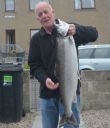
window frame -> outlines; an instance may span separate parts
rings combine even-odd
[[[15,29],[7,29],[5,30],[6,34],[6,44],[16,44],[16,33]],[[7,36],[8,32],[9,32],[12,31],[14,32],[14,43],[9,43],[8,40],[8,34]]]
[[[109,47],[96,48],[94,52],[94,59],[109,59],[110,57],[109,55],[110,48]],[[105,53],[107,53],[105,54]],[[100,52],[101,51],[101,52]],[[101,53],[101,54],[100,54]],[[103,54],[102,54],[103,53]]]
[[[92,59],[93,58],[94,50],[96,49],[92,48],[86,48],[84,49],[79,49],[78,52],[79,59]],[[85,54],[85,52],[87,53],[89,54]],[[81,55],[81,53],[82,53],[82,54]],[[86,55],[86,56],[85,57],[85,55]]]
[[[84,1],[80,0],[80,7],[78,8],[76,8],[76,4],[75,3],[77,0],[74,0],[74,8],[76,10],[81,10],[92,9],[90,10],[95,9],[96,9],[96,0],[92,0],[94,1],[94,7],[90,6],[92,7],[83,7],[83,2]]]
[[[31,8],[31,0],[29,0],[29,9],[30,11],[34,11],[35,8]],[[40,2],[44,1],[49,3],[49,0],[40,0],[37,2],[39,2],[42,1]]]
[[[9,10],[7,8],[7,3],[6,5],[7,0],[5,0],[5,12],[15,12],[15,0],[13,0],[14,4],[12,5],[14,5],[13,9]]]
[[[35,10],[31,8],[31,0],[29,0],[29,9],[30,11],[34,11]]]
[[[36,32],[40,30],[41,29],[30,29],[30,40],[32,37]],[[32,32],[32,31],[35,31],[33,35]]]

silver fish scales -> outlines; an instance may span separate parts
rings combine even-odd
[[[60,36],[57,39],[58,44],[57,51],[57,73],[59,80],[60,88],[61,98],[64,105],[64,113],[62,117],[61,118],[59,126],[61,127],[62,126],[66,124],[77,125],[77,121],[71,109],[73,100],[77,99],[76,98],[76,93],[78,78],[78,61],[76,48],[74,40],[72,36],[68,36],[64,37]]]

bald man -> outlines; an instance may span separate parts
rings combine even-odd
[[[40,103],[42,118],[42,127],[45,128],[56,128],[58,127],[59,115],[61,111],[61,114],[64,110],[63,106],[60,101],[59,85],[59,81],[56,75],[55,70],[56,61],[57,49],[57,43],[56,39],[58,34],[57,29],[54,24],[56,18],[55,13],[52,7],[49,3],[44,2],[40,2],[36,5],[35,10],[35,15],[37,20],[42,26],[39,32],[37,33],[31,38],[29,52],[28,63],[30,67],[30,72],[40,83]],[[73,35],[75,41],[76,47],[77,47],[82,44],[86,44],[86,43],[95,41],[97,39],[98,35],[96,28],[89,26],[83,26],[76,24],[72,24],[69,26],[68,33],[72,35]],[[75,114],[76,118],[79,122],[79,113],[77,105],[77,103],[74,103],[72,107],[73,113]],[[78,124],[74,126],[68,125],[64,125],[64,128],[79,128],[79,123]]]

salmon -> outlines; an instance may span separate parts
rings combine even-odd
[[[60,91],[62,102],[64,106],[64,113],[60,120],[59,127],[61,127],[66,124],[77,125],[77,121],[71,109],[73,101],[74,102],[76,102],[76,93],[78,78],[78,61],[76,48],[75,43],[73,37],[74,36],[68,36],[62,37],[64,36],[58,36],[57,39],[58,46],[57,49],[57,65],[56,72],[59,80],[60,90]]]

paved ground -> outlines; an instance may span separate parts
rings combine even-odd
[[[110,128],[110,109],[106,109],[104,110],[93,110],[85,111],[82,113],[82,117],[85,127],[86,128]]]
[[[39,113],[35,118],[35,120],[34,120],[32,128],[42,128],[41,121],[41,117]],[[85,128],[84,123],[82,119],[82,118],[81,116],[81,121],[80,128]],[[62,126],[62,128],[63,128],[63,127]]]
[[[103,110],[91,110],[83,111],[81,114],[81,124],[80,128],[110,128],[110,109],[107,109]],[[35,111],[36,112],[31,112],[26,114],[26,116],[22,118],[20,122],[16,123],[10,123],[8,124],[0,123],[0,128],[42,128],[41,125],[41,117],[39,113]]]
[[[105,109],[107,110],[93,110],[83,111],[81,115],[81,121],[80,128],[110,128],[110,109]],[[38,114],[35,119],[33,124],[32,128],[42,128],[41,125],[41,118],[39,114]]]
[[[41,121],[41,117],[39,113],[35,118],[35,120],[34,120],[32,128],[42,128]]]

